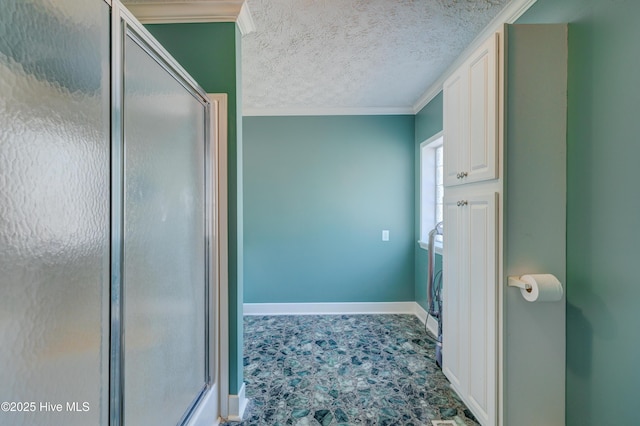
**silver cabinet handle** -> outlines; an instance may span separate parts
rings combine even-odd
[[[468,175],[468,173],[466,172],[460,172],[456,174],[457,178],[457,179],[461,179],[467,177]]]
[[[467,204],[469,203],[465,200],[461,200],[456,203],[458,207],[463,206],[469,205]]]

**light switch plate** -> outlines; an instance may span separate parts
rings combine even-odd
[[[389,230],[382,230],[382,241],[389,241]]]

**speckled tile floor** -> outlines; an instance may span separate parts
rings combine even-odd
[[[247,316],[244,320],[244,375],[247,396],[250,400],[243,422],[226,424],[247,426],[312,425],[431,425],[431,420],[453,420],[460,425],[478,425],[471,413],[450,389],[448,381],[436,365],[434,347],[425,337],[423,326],[416,317],[409,315],[343,315],[315,316]]]

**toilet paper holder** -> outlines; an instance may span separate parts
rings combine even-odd
[[[523,289],[529,293],[533,292],[532,291],[532,287],[530,284],[526,283],[519,278],[521,277],[513,276],[508,276],[508,286]]]

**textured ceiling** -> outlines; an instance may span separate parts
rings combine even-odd
[[[257,113],[270,109],[387,108],[411,108],[465,48],[502,9],[509,0],[247,0],[257,31],[243,37],[242,52],[243,95],[244,109]]]
[[[262,114],[339,110],[344,111],[376,108],[380,110],[413,110],[419,100],[472,41],[511,0],[246,0],[256,30],[242,37],[242,55],[243,108],[246,114]],[[147,3],[198,4],[224,2],[220,0],[124,0],[126,4]]]

